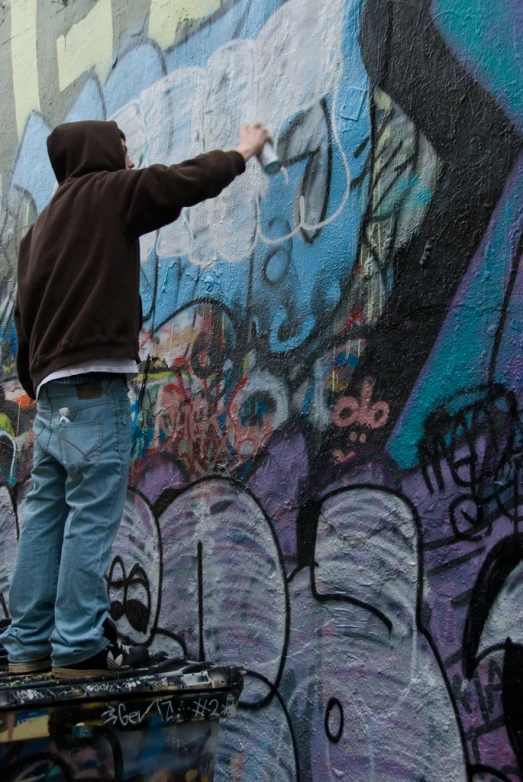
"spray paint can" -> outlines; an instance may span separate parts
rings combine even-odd
[[[282,167],[282,161],[279,159],[273,146],[270,142],[266,142],[263,147],[258,157],[259,162],[266,174],[273,175],[279,172]]]

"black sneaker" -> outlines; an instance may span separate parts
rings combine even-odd
[[[149,659],[149,653],[147,648],[142,646],[132,647],[124,645],[120,640],[115,643],[111,643],[100,652],[84,661],[64,667],[53,667],[52,674],[59,678],[75,678],[113,674],[126,673],[147,666]]]
[[[116,624],[111,618],[110,616],[107,616],[103,624],[104,631],[103,633],[104,637],[108,639],[111,644],[118,644],[118,632]]]

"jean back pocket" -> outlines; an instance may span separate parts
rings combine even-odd
[[[59,440],[62,463],[67,470],[73,472],[80,472],[97,465],[99,461],[103,435],[102,424],[102,418],[85,422],[70,422],[60,425],[57,432]]]

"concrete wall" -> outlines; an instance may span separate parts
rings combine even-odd
[[[12,313],[18,240],[49,199],[55,185],[44,147],[50,127],[65,120],[116,118],[128,136],[130,152],[138,164],[171,163],[209,148],[235,146],[239,122],[260,118],[269,125],[286,166],[280,175],[267,179],[255,164],[219,199],[199,206],[142,243],[143,371],[134,388],[134,459],[125,514],[108,580],[114,615],[127,638],[206,659],[245,663],[248,673],[242,713],[222,730],[219,780],[261,782],[522,780],[523,537],[520,528],[523,439],[521,414],[523,162],[522,9],[518,0],[8,0],[0,4],[1,167],[0,264],[1,412],[0,416],[1,590],[4,607],[31,462],[31,406],[16,381]]]

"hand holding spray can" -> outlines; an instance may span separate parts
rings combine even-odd
[[[258,160],[263,169],[266,174],[271,175],[278,173],[282,167],[282,162],[277,155],[273,145],[269,140],[264,145],[258,156]]]

